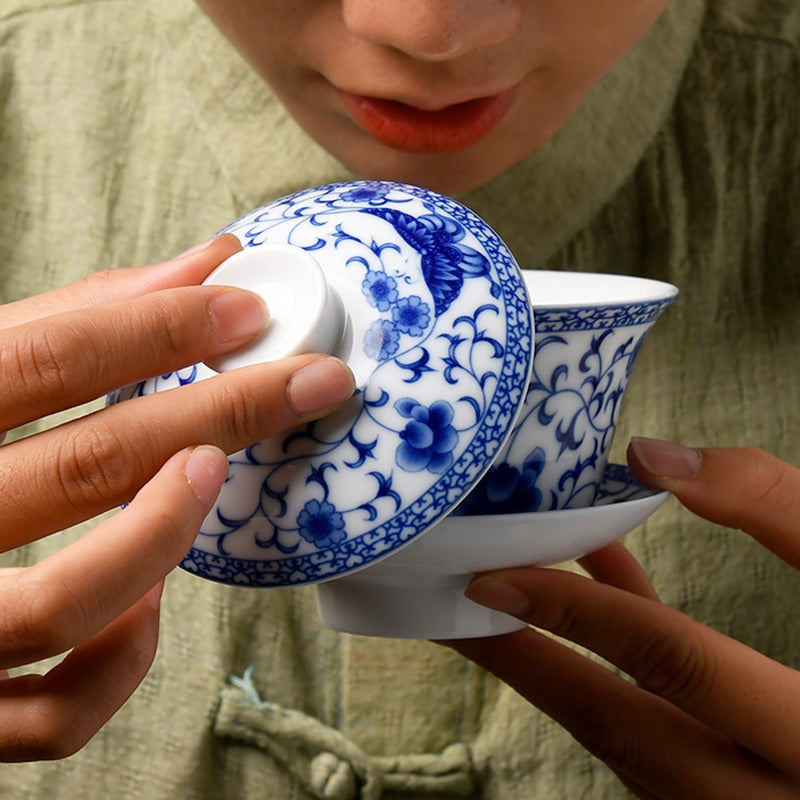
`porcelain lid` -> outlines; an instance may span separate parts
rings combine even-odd
[[[325,350],[347,361],[356,376],[357,392],[343,408],[324,419],[250,447],[230,457],[231,474],[183,566],[190,571],[227,583],[264,586],[284,586],[330,579],[367,566],[424,533],[454,507],[487,470],[509,434],[524,399],[533,360],[533,323],[531,306],[520,269],[499,237],[476,215],[453,200],[414,186],[380,182],[356,182],[309,189],[258,209],[225,228],[239,237],[245,248],[211,275],[209,281],[237,285],[262,293],[276,322],[256,344],[215,365],[222,369],[299,352]],[[209,367],[201,365],[147,382],[138,391],[148,393],[214,375]]]

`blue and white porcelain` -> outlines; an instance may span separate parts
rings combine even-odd
[[[522,412],[509,439],[485,477],[454,512],[461,515],[496,513],[538,512],[591,506],[601,483],[629,380],[637,357],[651,327],[679,292],[672,284],[631,276],[576,272],[525,271],[525,277],[534,306],[536,324],[534,369]]]
[[[361,569],[403,547],[442,520],[483,475],[510,435],[528,385],[533,359],[533,312],[521,271],[499,236],[471,211],[451,199],[417,187],[387,182],[352,182],[308,189],[255,210],[223,229],[238,236],[245,249],[220,267],[209,280],[259,290],[270,308],[271,322],[264,337],[247,350],[213,365],[219,370],[308,350],[326,350],[348,362],[356,377],[357,393],[347,405],[329,417],[249,447],[230,457],[230,475],[182,567],[203,577],[234,585],[276,587],[324,581]],[[215,370],[202,364],[154,378],[114,394],[112,403],[214,377]]]
[[[526,627],[517,618],[482,607],[463,596],[467,585],[476,572],[530,565],[548,566],[565,562],[601,548],[638,527],[663,504],[670,494],[641,486],[625,466],[608,463],[592,507],[547,512],[464,516],[450,515],[421,537],[390,557],[359,572],[316,587],[318,611],[323,622],[333,629],[357,634],[396,638],[449,639],[499,635]]]

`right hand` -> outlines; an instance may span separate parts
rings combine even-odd
[[[278,432],[332,411],[353,393],[351,372],[334,358],[310,355],[234,370],[177,390],[129,400],[0,447],[0,551],[9,551],[126,503],[130,504],[77,541],[30,567],[0,571],[0,762],[60,758],[77,751],[116,712],[143,679],[154,657],[158,632],[158,607],[163,578],[187,553],[228,472],[225,455]],[[263,302],[239,288],[198,286],[211,270],[241,247],[233,236],[223,236],[161,264],[97,273],[63,288],[0,307],[0,432],[95,399],[120,386],[218,356],[242,346],[267,324]],[[48,674],[8,677],[8,670],[70,651]]]
[[[697,798],[796,800],[800,795],[800,670],[773,659],[659,601],[645,573],[619,541],[580,560],[595,580],[556,568],[522,567],[485,573],[471,582],[466,595],[487,607],[512,614],[532,626],[507,635],[451,642],[452,647],[493,673],[560,724],[598,758],[605,762],[638,797],[665,800]],[[717,524],[741,529],[793,566],[800,568],[800,469],[761,450],[750,448],[687,448],[664,442],[637,438],[628,449],[628,463],[643,484],[671,492],[686,508]],[[750,610],[753,625],[769,624],[756,604]],[[787,611],[796,606],[795,586],[786,586]]]

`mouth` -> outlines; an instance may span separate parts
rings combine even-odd
[[[338,96],[354,122],[369,135],[383,144],[398,150],[414,153],[435,153],[452,152],[466,148],[484,138],[496,128],[511,107],[517,92],[517,87],[493,95],[478,98],[432,110],[421,109],[401,102],[354,94],[337,89]]]

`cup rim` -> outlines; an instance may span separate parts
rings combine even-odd
[[[523,276],[534,310],[541,310],[619,307],[672,301],[680,292],[675,285],[656,279],[632,275],[584,271],[523,269]]]

